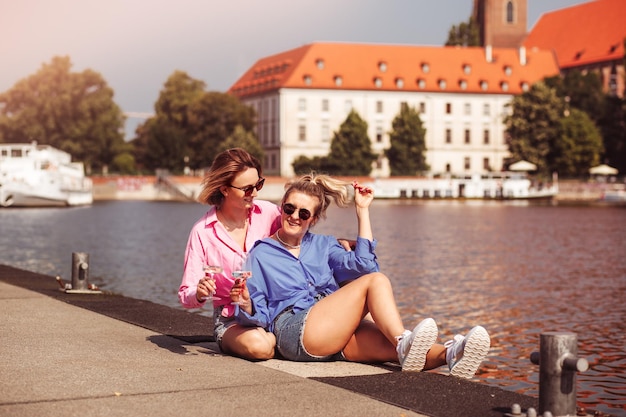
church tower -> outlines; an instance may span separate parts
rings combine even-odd
[[[517,48],[521,46],[527,34],[527,0],[474,0],[474,4],[473,17],[480,27],[480,33],[481,45],[485,46],[489,45],[494,47]]]

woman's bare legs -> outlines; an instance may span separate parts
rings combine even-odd
[[[305,326],[303,342],[309,354],[323,356],[333,354],[342,350],[347,360],[358,362],[373,362],[398,361],[395,338],[403,333],[405,329],[396,306],[391,285],[387,277],[379,272],[364,276],[346,285],[320,301],[311,309]],[[431,347],[427,354],[424,369],[433,369],[446,364],[445,354],[446,350],[443,345],[437,344]],[[362,320],[369,312],[375,322]]]
[[[273,333],[267,332],[261,328],[251,328],[238,325],[235,325],[227,329],[223,336],[221,345],[224,352],[239,357],[250,360],[267,360],[274,357],[276,339]]]
[[[387,277],[380,273],[371,273],[363,276],[346,285],[318,302],[310,310],[304,330],[303,342],[309,354],[323,356],[333,354],[342,350],[348,343],[359,326],[363,317],[370,312],[379,330],[394,348],[397,343],[395,337],[402,335],[405,329],[396,306],[391,285]]]

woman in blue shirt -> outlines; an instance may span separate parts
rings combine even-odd
[[[389,279],[379,272],[369,214],[369,207],[373,199],[372,190],[353,182],[359,233],[354,251],[346,252],[334,237],[314,234],[308,230],[326,214],[326,210],[333,200],[340,207],[348,206],[347,184],[324,175],[307,175],[289,185],[282,201],[281,228],[273,235],[256,243],[250,254],[249,264],[253,278],[232,288],[231,299],[241,299],[235,314],[241,324],[266,328],[276,335],[278,351],[287,359],[297,361],[325,361],[341,358],[358,362],[399,362],[403,370],[416,371],[436,368],[448,362],[453,375],[471,378],[489,350],[490,342],[487,332],[479,325],[465,337],[460,337],[445,345],[435,344],[438,330],[433,318],[425,319],[411,331],[405,330],[398,311]],[[362,320],[370,312],[374,322]]]

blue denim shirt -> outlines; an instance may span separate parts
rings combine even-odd
[[[248,261],[253,275],[247,282],[252,302],[253,314],[249,315],[237,307],[235,314],[239,323],[243,325],[263,327],[272,332],[274,319],[288,307],[292,307],[296,313],[315,304],[317,294],[328,295],[337,290],[340,284],[357,278],[368,273],[380,271],[375,252],[377,242],[362,238],[357,238],[355,251],[346,251],[333,236],[319,235],[308,232],[302,239],[299,258],[294,256],[274,239],[268,238],[258,241],[250,252]]]

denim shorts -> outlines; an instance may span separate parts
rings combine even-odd
[[[220,350],[223,351],[222,346],[222,339],[227,330],[231,327],[238,324],[234,316],[229,317],[225,317],[221,315],[224,306],[219,306],[214,308],[213,318],[214,320],[214,336]]]
[[[321,356],[317,356],[309,354],[303,345],[303,339],[304,329],[310,308],[299,312],[295,312],[291,309],[284,311],[277,316],[274,322],[274,333],[276,337],[276,346],[279,352],[284,358],[292,361],[307,362],[315,362],[345,360],[341,351],[333,355]]]

